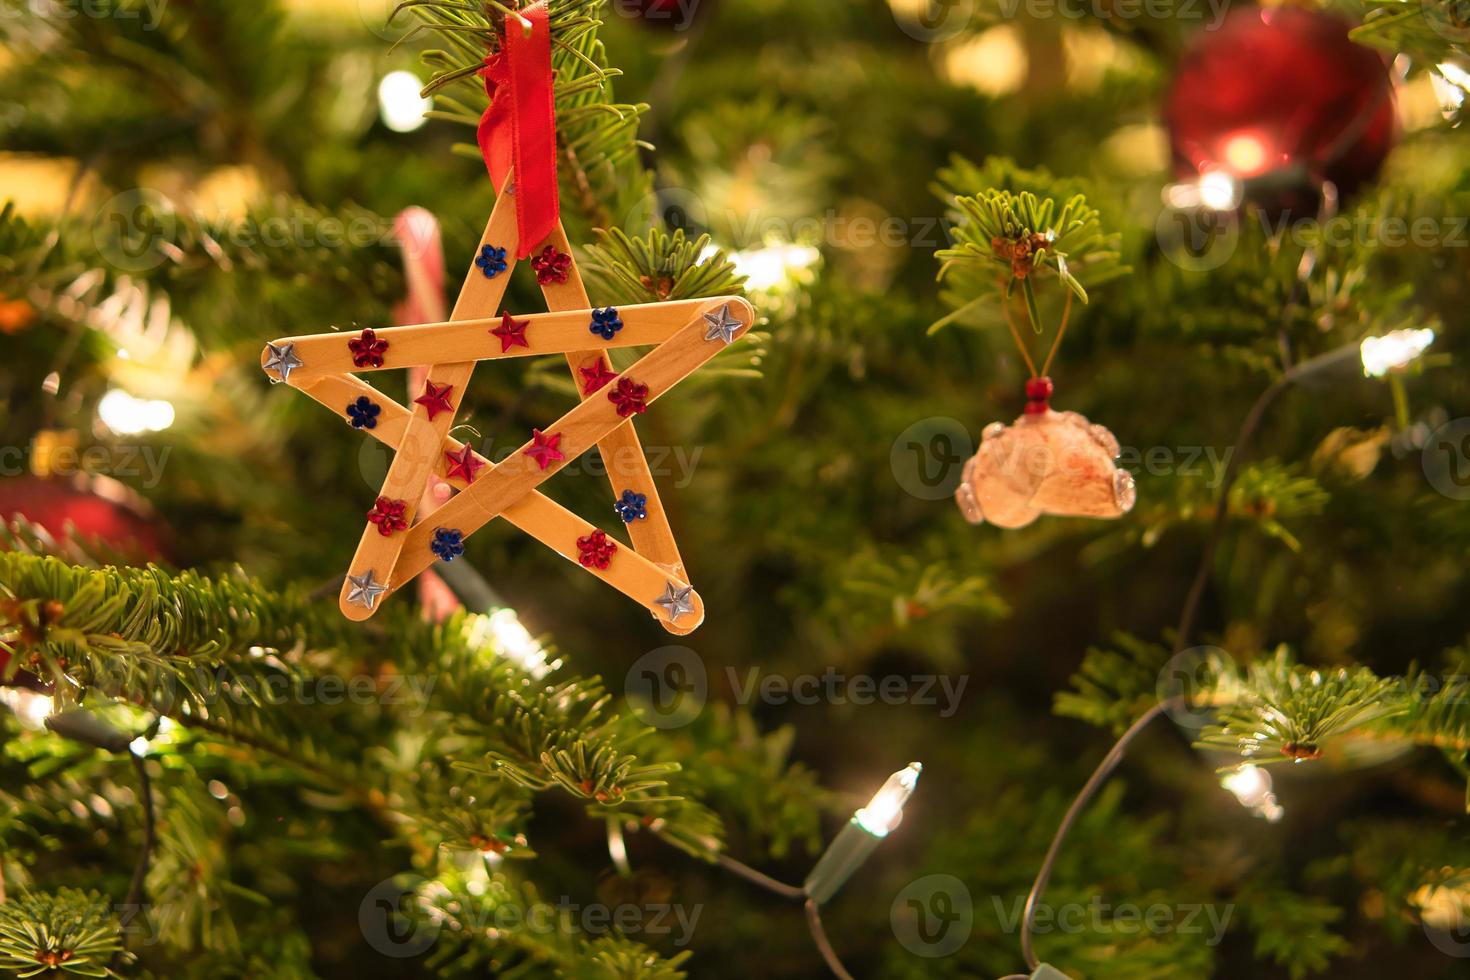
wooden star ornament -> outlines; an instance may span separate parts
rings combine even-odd
[[[358,621],[370,617],[389,596],[437,560],[452,560],[463,553],[463,539],[499,516],[642,605],[672,633],[690,633],[703,619],[703,604],[692,588],[632,420],[683,379],[751,329],[755,310],[738,295],[595,309],[589,301],[561,223],[531,250],[519,249],[513,190],[501,191],[448,322],[289,337],[269,342],[261,362],[271,379],[295,387],[347,419],[361,421],[368,407],[375,425],[357,425],[396,451],[373,504],[338,601],[345,616]],[[559,419],[532,431],[521,446],[497,465],[448,435],[478,360],[563,353],[582,401]],[[636,521],[623,515],[632,546],[624,545],[539,492],[540,484],[595,445],[601,455],[614,500],[643,499]],[[518,254],[530,254],[549,312],[516,316],[497,311]],[[427,381],[410,406],[401,405],[356,376],[363,371],[428,366]],[[459,491],[428,519],[415,523],[415,510],[429,484],[443,480]],[[623,373],[612,371],[607,351],[625,347],[651,348]]]

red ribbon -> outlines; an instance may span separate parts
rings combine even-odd
[[[546,0],[519,10],[520,19],[506,17],[499,52],[488,57],[483,73],[490,102],[478,126],[478,142],[494,185],[500,193],[513,167],[519,241],[516,256],[524,259],[553,232],[559,219],[559,207],[551,50]]]

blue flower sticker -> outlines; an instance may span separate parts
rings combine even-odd
[[[616,308],[610,306],[603,309],[593,309],[592,314],[592,321],[589,328],[590,332],[597,335],[608,341],[612,340],[616,333],[623,328],[623,323]]]
[[[480,268],[484,276],[489,279],[506,270],[507,266],[506,257],[506,249],[487,244],[482,246],[480,254],[475,261],[475,265]]]
[[[361,396],[354,402],[348,405],[345,410],[353,427],[371,429],[376,427],[378,417],[381,411],[381,407],[366,396]]]
[[[646,519],[647,515],[646,505],[647,499],[645,494],[636,493],[630,489],[624,491],[614,505],[615,510],[625,523],[630,523],[638,519]]]
[[[457,529],[440,527],[435,529],[433,541],[430,546],[432,552],[440,559],[447,562],[464,554],[463,537],[462,532]]]

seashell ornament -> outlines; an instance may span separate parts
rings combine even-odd
[[[1006,528],[1024,527],[1043,514],[1116,519],[1131,510],[1137,498],[1133,475],[1115,464],[1121,447],[1107,427],[1091,423],[1079,413],[1053,411],[1048,403],[1054,386],[1048,377],[1034,377],[1026,383],[1027,404],[1023,414],[1009,427],[997,421],[984,428],[980,450],[964,466],[962,481],[954,496],[963,516],[973,524],[990,523]]]

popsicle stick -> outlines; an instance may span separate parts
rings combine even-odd
[[[438,450],[453,422],[476,363],[474,359],[436,364],[430,368],[422,391],[442,393],[442,400],[435,404],[416,404],[383,483],[379,496],[403,505],[402,519],[412,524],[428,480],[441,460]],[[496,312],[514,268],[518,238],[514,195],[502,192],[497,199],[475,253],[476,258],[487,245],[505,249],[506,269],[489,277],[472,260],[449,320],[479,319]],[[339,597],[339,608],[348,619],[361,620],[371,615],[374,609],[350,598],[354,589],[353,578],[372,568],[392,568],[404,543],[403,534],[382,534],[374,523],[367,521]]]
[[[634,426],[630,422],[607,434],[597,446],[615,500],[625,489],[644,496],[644,518],[625,525],[635,549],[681,578],[688,577],[678,550],[669,519],[650,471],[646,455]],[[568,365],[580,396],[583,400],[600,395],[598,391],[587,392],[582,373],[606,362],[605,354],[590,343],[584,350],[566,354]],[[564,291],[567,304],[578,306],[591,305],[574,261]],[[552,235],[552,246],[570,255],[571,250],[562,225],[559,221]],[[555,297],[548,293],[548,309],[559,310],[563,294],[560,290]]]
[[[669,586],[682,591],[689,584],[632,549],[619,549],[608,570],[596,576],[648,609],[669,632],[681,635],[692,632],[703,621],[704,607],[698,594],[692,591],[687,598],[694,608],[671,622],[668,610],[652,601]],[[506,507],[499,516],[572,562],[577,562],[579,551],[575,543],[597,528],[541,493],[533,490]],[[363,431],[391,447],[397,446],[411,415],[407,408],[351,375],[317,379],[299,387],[305,394],[346,418],[343,406],[366,394],[381,407],[376,426]],[[393,576],[389,569],[372,569],[375,581],[388,585],[388,595],[413,579]],[[472,455],[484,465],[475,482],[494,472],[496,464],[477,452]],[[449,451],[459,452],[464,445],[451,437],[442,446]],[[470,485],[460,476],[446,480],[460,490]],[[437,510],[428,525],[441,526]]]
[[[610,398],[592,398],[584,401],[543,431],[548,435],[558,435],[561,459],[548,461],[544,468],[527,453],[534,443],[528,442],[499,465],[492,474],[478,476],[475,481],[437,511],[433,522],[426,522],[409,529],[390,580],[402,584],[427,567],[436,559],[429,546],[439,528],[457,529],[464,538],[500,514],[624,422]],[[651,403],[725,347],[718,339],[705,340],[706,324],[699,315],[672,338],[632,365],[623,375],[648,387],[647,402]],[[753,309],[742,299],[707,301],[710,312],[725,304],[739,324],[737,334],[743,335],[753,321]],[[616,566],[621,550],[611,560]]]
[[[512,346],[504,350],[500,337],[489,332],[503,323],[500,316],[375,329],[376,338],[389,343],[382,366],[355,366],[348,342],[358,335],[340,332],[281,338],[273,341],[277,345],[292,343],[304,366],[292,370],[292,380],[306,380],[340,373],[360,373],[439,364],[446,359],[487,360],[563,353],[580,358],[603,357],[606,349],[656,345],[666,340],[709,301],[702,299],[625,306],[616,308],[624,326],[610,340],[591,332],[592,308],[515,316],[515,321],[528,323],[525,334],[529,346]]]

